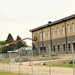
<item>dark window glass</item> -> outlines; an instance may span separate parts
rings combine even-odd
[[[44,52],[46,52],[46,47],[44,47]]]
[[[73,43],[73,48],[75,51],[75,43]]]
[[[60,46],[58,44],[58,53],[60,50]]]
[[[55,53],[55,45],[53,45],[53,50]]]
[[[42,54],[42,47],[40,47],[40,50]]]
[[[63,49],[65,52],[65,44],[63,44]]]
[[[71,49],[70,43],[69,42],[68,44],[69,52]]]

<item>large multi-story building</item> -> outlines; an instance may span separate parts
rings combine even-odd
[[[36,28],[30,30],[31,33],[32,31],[32,38],[34,39],[33,43],[37,49],[39,49],[42,53],[43,49],[45,53],[45,50],[49,50],[50,49],[54,52],[58,54],[61,53],[71,53],[71,48],[72,44],[75,51],[75,14],[70,16],[69,16],[58,20],[53,22],[49,21],[51,22],[47,22],[49,23]]]

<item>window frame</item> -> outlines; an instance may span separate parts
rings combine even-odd
[[[68,44],[68,46],[69,52],[71,50],[71,46],[69,42]]]
[[[73,22],[72,24],[72,31],[74,34],[75,30],[75,26]]]
[[[70,33],[70,27],[68,23],[67,28],[67,32]]]
[[[43,39],[45,40],[46,35],[44,31],[43,34]]]
[[[65,52],[66,48],[65,50],[66,47],[64,43],[63,45],[63,49]]]
[[[62,26],[62,32],[64,36],[65,34],[65,28],[66,27]]]
[[[42,32],[40,32],[40,41],[42,41]]]
[[[52,29],[52,36],[54,37],[55,36],[54,31],[54,29]]]
[[[59,36],[59,28],[56,29],[57,33],[57,36]]]

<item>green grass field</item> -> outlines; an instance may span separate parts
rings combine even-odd
[[[75,63],[74,65],[72,64],[60,64],[56,63],[58,64],[52,64],[46,63],[42,65],[44,66],[49,66],[50,65],[52,67],[64,67],[71,68],[75,67]],[[35,64],[37,65],[41,65],[42,64]]]
[[[73,66],[73,64],[51,64],[51,67],[65,67],[72,68]],[[48,66],[49,66],[49,64],[45,64]],[[74,66],[75,68],[75,63]]]
[[[21,75],[23,74],[12,73],[8,72],[4,72],[0,71],[0,75]]]
[[[73,67],[73,64],[56,64],[51,66],[55,67],[53,66],[58,67],[69,67],[67,68],[72,67]],[[74,66],[75,68],[75,65]]]

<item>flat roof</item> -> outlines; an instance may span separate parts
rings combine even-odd
[[[46,27],[54,25],[68,20],[75,18],[75,14],[71,15],[67,17],[57,20],[53,22],[48,23],[44,25],[38,27],[30,30],[30,32],[36,31],[40,29],[46,28]]]

